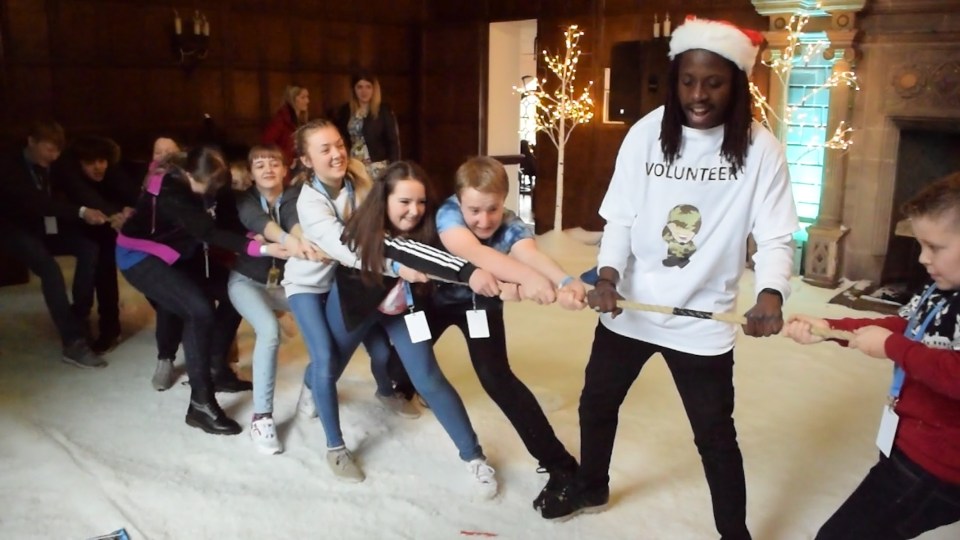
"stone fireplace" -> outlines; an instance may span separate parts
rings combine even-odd
[[[891,223],[880,283],[907,283],[912,290],[927,280],[927,273],[917,260],[919,253],[919,246],[913,237],[909,222],[899,214],[899,208],[930,182],[954,171],[960,171],[960,122],[944,122],[938,119],[919,120],[915,119],[895,119],[894,124],[899,129],[896,168],[893,191]]]
[[[909,258],[916,258],[915,241],[895,235],[899,205],[926,183],[952,171],[960,170],[960,16],[960,2],[951,0],[886,1],[870,2],[858,22],[863,33],[857,70],[862,90],[855,94],[852,119],[856,132],[853,146],[848,153],[842,198],[842,223],[850,229],[844,245],[842,275],[854,279],[889,280],[909,271]]]
[[[817,222],[809,228],[804,280],[815,285],[833,287],[841,277],[879,281],[884,277],[893,278],[900,272],[909,272],[908,268],[897,269],[895,264],[916,257],[914,239],[895,235],[897,222],[901,219],[895,209],[923,184],[960,167],[960,46],[960,0],[820,0],[821,12],[813,12],[805,32],[823,32],[831,44],[823,56],[833,62],[834,73],[853,70],[859,78],[860,91],[855,92],[840,86],[831,90],[827,131],[829,135],[843,122],[854,127],[853,146],[844,153],[829,150],[825,157],[820,209]],[[805,0],[751,0],[759,13],[770,18],[770,30],[765,33],[768,43],[765,59],[769,60],[788,44],[788,33],[783,31],[790,14],[818,3]],[[772,105],[783,107],[785,89],[771,76],[769,99]]]

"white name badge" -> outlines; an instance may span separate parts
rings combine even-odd
[[[465,312],[468,325],[468,329],[469,337],[474,339],[481,338],[489,338],[490,334],[486,312],[485,310],[469,310]]]
[[[417,343],[431,339],[431,334],[427,320],[426,315],[424,311],[418,311],[407,314],[404,318],[412,343]]]
[[[877,448],[886,456],[889,457],[891,452],[899,420],[898,416],[894,411],[892,406],[888,404],[884,406],[879,430],[876,441]]]
[[[48,235],[53,235],[58,234],[58,230],[57,221],[56,217],[52,216],[44,216],[44,223],[45,233]]]

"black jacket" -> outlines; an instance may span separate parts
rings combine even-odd
[[[120,213],[124,207],[134,207],[140,195],[142,179],[134,179],[127,175],[125,171],[115,164],[108,167],[102,181],[95,181],[85,177],[78,159],[68,155],[60,158],[51,168],[54,183],[61,187],[69,200],[80,205],[99,210],[108,216]]]
[[[272,220],[264,210],[257,190],[254,186],[238,196],[237,209],[240,220],[246,230],[256,234],[263,234],[267,224]],[[252,257],[243,252],[237,259],[234,270],[260,283],[266,284],[271,266],[275,266],[282,271],[286,261],[282,259],[275,259],[271,257]],[[287,188],[281,195],[279,213],[280,220],[278,224],[286,233],[299,223],[296,205],[302,187],[298,185]]]
[[[400,159],[400,145],[396,117],[387,105],[382,104],[377,118],[373,118],[371,113],[364,120],[362,132],[372,162],[387,160],[393,162]],[[349,150],[352,146],[348,125],[350,118],[350,108],[349,103],[339,107],[334,116],[334,120]]]
[[[411,240],[400,238],[386,238],[385,243],[384,256],[413,269],[443,280],[463,283],[467,283],[477,267],[465,260],[450,254],[440,249]],[[383,286],[369,286],[361,281],[361,270],[338,265],[335,276],[340,296],[341,309],[347,329],[352,331],[374,312],[399,279],[394,277],[384,277]]]
[[[144,191],[137,202],[134,215],[126,221],[121,231],[122,235],[134,239],[147,240],[168,246],[184,257],[190,257],[202,243],[234,253],[245,253],[251,241],[241,232],[242,228],[237,217],[236,205],[228,185],[214,196],[203,197],[194,193],[185,180],[175,173],[169,173],[164,176],[157,196]],[[216,218],[207,210],[215,204]]]
[[[0,225],[4,228],[12,228],[44,235],[44,216],[57,217],[60,227],[80,224],[79,210],[81,205],[68,201],[59,195],[60,191],[48,172],[31,163],[26,158],[22,148],[0,158]]]

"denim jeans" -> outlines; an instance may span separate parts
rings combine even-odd
[[[272,413],[277,366],[277,354],[280,342],[280,326],[275,311],[290,311],[286,297],[282,288],[268,286],[235,271],[230,274],[228,286],[229,297],[234,307],[253,327],[255,334],[255,341],[252,358],[254,414]]]
[[[211,369],[217,369],[217,362],[223,362],[236,333],[239,316],[226,297],[225,282],[221,298],[219,276],[213,275],[207,280],[201,267],[198,271],[196,262],[186,262],[171,267],[155,256],[150,256],[122,272],[129,283],[155,302],[162,309],[175,315],[183,321],[183,332],[182,341],[190,385],[196,391],[212,391]]]
[[[487,301],[485,308],[490,334],[489,338],[475,339],[470,338],[466,315],[467,310],[474,308],[471,304],[439,305],[430,306],[427,310],[427,317],[434,343],[438,340],[446,329],[453,325],[459,327],[465,337],[470,359],[484,389],[506,416],[517,432],[528,451],[546,471],[568,470],[576,467],[576,462],[557,437],[535,397],[525,384],[513,372],[508,362],[502,303]]]
[[[81,316],[89,313],[93,305],[95,274],[98,255],[97,245],[73,228],[66,228],[55,235],[40,235],[12,227],[0,236],[0,247],[11,256],[24,264],[40,279],[43,297],[49,313],[65,346],[87,337],[88,330]],[[67,295],[65,280],[60,267],[55,259],[56,255],[72,255],[77,257],[72,287],[73,307]]]
[[[156,304],[156,302],[148,298],[149,303],[156,310],[155,337],[158,352],[157,359],[170,360],[174,360],[182,340],[183,330],[183,322],[177,315],[167,310]]]
[[[371,328],[382,327],[392,342],[417,391],[429,405],[436,417],[455,445],[462,460],[467,461],[483,457],[483,452],[460,397],[439,368],[430,340],[412,344],[404,319],[405,314],[395,315],[385,315],[376,310],[362,325],[351,331],[347,332],[340,308],[339,289],[334,285],[327,303],[327,321],[340,355],[348,360],[363,338],[367,337]],[[376,347],[385,347],[379,354],[389,355],[389,344],[377,339]],[[373,353],[365,339],[364,343],[372,357]]]
[[[347,363],[341,361],[334,344],[327,321],[325,307],[328,301],[329,294],[297,293],[286,298],[299,328],[308,352],[310,360],[305,373],[304,382],[310,388],[325,435],[328,448],[336,448],[344,445],[339,423],[339,412],[336,391],[336,383]]]
[[[655,353],[662,353],[672,375],[693,431],[694,441],[700,454],[711,496],[715,522],[722,539],[726,540],[751,538],[746,526],[746,491],[742,456],[737,442],[734,422],[733,351],[715,356],[698,356],[636,340],[614,333],[598,322],[586,373],[579,408],[581,432],[581,463],[578,478],[587,490],[607,488],[609,484],[609,468],[618,422],[618,413],[629,389],[648,359]]]
[[[889,458],[883,455],[852,494],[823,526],[816,537],[819,540],[897,540],[914,538],[935,528],[960,521],[960,484],[950,484],[935,477],[894,447]]]

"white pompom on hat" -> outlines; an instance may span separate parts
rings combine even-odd
[[[703,19],[688,16],[684,23],[675,29],[672,35],[669,46],[669,56],[671,60],[684,52],[694,49],[703,49],[717,54],[733,62],[749,76],[752,72],[763,37],[760,32],[740,28],[726,21]]]

